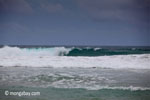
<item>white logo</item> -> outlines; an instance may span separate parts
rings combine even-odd
[[[9,91],[5,91],[5,95],[8,96],[9,95]]]

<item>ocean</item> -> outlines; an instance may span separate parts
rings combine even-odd
[[[150,47],[134,47],[130,46],[126,47],[116,46],[117,47],[109,46],[0,46],[0,100],[63,100],[150,100]]]

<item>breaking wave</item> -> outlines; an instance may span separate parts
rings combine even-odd
[[[6,46],[0,49],[0,66],[4,66],[9,67],[9,66],[26,67],[68,67],[80,67],[87,68],[91,67],[110,68],[125,68],[144,69],[150,69],[150,54],[141,54],[123,55],[103,56],[95,56],[97,57],[91,56],[93,57],[89,56],[62,56],[72,54],[70,53],[77,50],[78,51],[81,49],[75,48],[55,47],[47,48],[26,48],[10,47]],[[84,49],[87,53],[88,51],[89,50],[93,50],[90,48],[85,48],[80,51],[84,53]],[[93,48],[96,50],[94,51],[101,50],[101,48],[96,48],[98,49]]]
[[[26,48],[12,47],[6,46],[0,49],[0,55],[3,56],[9,56],[7,55],[12,56],[64,56],[62,55],[68,54],[71,49],[71,48],[60,47],[46,48]]]
[[[7,56],[7,55],[11,56],[15,55],[20,56],[104,56],[108,55],[106,56],[115,55],[120,55],[137,54],[150,54],[150,50],[148,49],[138,49],[134,48],[122,49],[106,49],[95,47],[39,47],[25,48],[13,47],[5,46],[2,48],[0,48],[0,54],[3,56]]]

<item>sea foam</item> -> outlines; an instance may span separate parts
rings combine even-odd
[[[68,54],[69,52],[72,48],[59,47],[47,48],[22,48],[22,49],[18,47],[12,47],[6,46],[2,48],[0,48],[0,55],[3,56],[13,56],[11,57],[16,56],[61,56],[61,55],[63,56],[64,54]]]
[[[142,69],[150,69],[150,54],[143,54],[125,55],[120,55],[106,56],[88,57],[76,56],[78,57],[70,56],[57,56],[61,54],[61,52],[68,54],[67,53],[72,49],[70,48],[58,47],[45,49],[43,50],[37,49],[39,50],[33,49],[21,49],[17,47],[9,47],[7,46],[0,49],[0,66],[7,67],[11,67],[15,66],[20,67],[59,67],[80,67],[87,68],[91,67],[110,68],[123,68]]]

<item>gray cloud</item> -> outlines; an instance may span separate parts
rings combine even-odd
[[[15,14],[29,14],[44,13],[54,13],[52,14],[57,13],[63,13],[64,9],[63,5],[59,2],[55,3],[53,2],[49,2],[49,0],[42,0],[35,2],[36,7],[34,7],[34,3],[31,2],[26,0],[0,0],[0,14],[4,13]]]
[[[9,22],[5,23],[1,23],[0,26],[1,34],[6,33],[24,33],[29,31],[27,27],[26,26],[16,22]]]
[[[79,8],[83,11],[88,14],[88,16],[94,20],[99,21],[108,21],[112,20],[117,21],[115,20],[124,21],[129,21],[134,22],[138,20],[142,20],[139,18],[148,17],[145,15],[149,12],[147,10],[149,7],[149,2],[150,4],[149,0],[91,0],[93,1],[89,0],[78,0],[77,5],[78,3]]]
[[[19,43],[26,44],[26,43],[33,44],[37,44],[41,41],[46,41],[42,44],[49,44],[52,42],[55,44],[68,44],[77,43],[78,40],[80,45],[84,43],[91,44],[96,45],[94,44],[104,43],[103,45],[108,43],[113,44],[123,45],[121,44],[130,45],[149,45],[149,22],[149,18],[150,0],[0,0],[0,43],[21,44]],[[127,41],[131,41],[128,44]]]
[[[50,3],[44,4],[45,3],[41,4],[41,9],[42,9],[49,13],[53,13],[62,12],[64,10],[63,6],[59,3],[55,4]]]
[[[1,11],[11,13],[9,12],[16,13],[22,13],[20,14],[26,13],[24,14],[28,13],[32,13],[33,11],[33,9],[32,8],[26,0],[0,0],[0,9]]]

